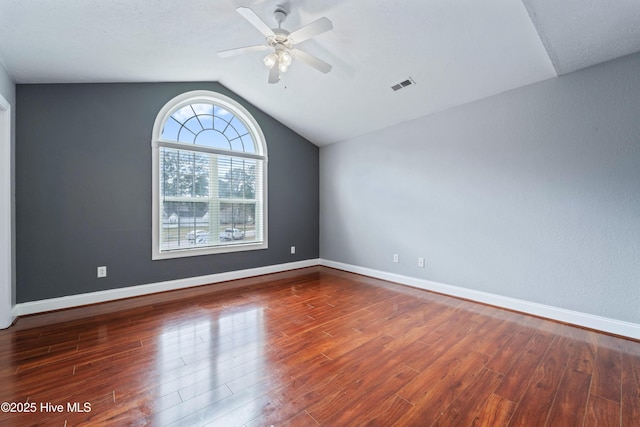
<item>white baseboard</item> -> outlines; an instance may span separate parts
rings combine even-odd
[[[422,289],[508,309],[583,327],[640,340],[640,325],[618,320],[498,295],[426,280],[323,259],[313,259],[302,261],[209,275],[95,292],[17,304],[12,311],[13,317],[97,303],[208,284],[224,282],[318,265],[321,265]],[[230,284],[227,288],[232,288],[235,284]]]
[[[11,308],[7,307],[8,310],[0,316],[0,330],[5,329],[11,326],[17,317],[15,313],[16,313],[15,306],[11,306],[9,307]]]
[[[11,310],[6,316],[2,316],[2,318],[0,318],[0,330],[5,329],[12,325],[13,322],[15,318],[15,315],[14,317]]]
[[[14,308],[13,315],[20,316],[86,305],[161,292],[215,283],[225,282],[233,280],[280,272],[318,265],[320,261],[315,259],[228,272],[162,282],[94,292],[17,304]]]
[[[320,259],[321,265],[385,280],[439,293],[470,300],[503,308],[592,329],[640,340],[640,325],[633,323],[618,320],[527,301],[440,283],[381,271],[333,261]]]

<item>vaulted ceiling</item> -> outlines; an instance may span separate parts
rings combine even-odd
[[[175,1],[153,0],[0,0],[0,59],[15,83],[218,81],[319,146],[334,143],[402,122],[640,51],[640,0],[197,0]],[[272,27],[277,26],[272,13],[278,4],[291,11],[282,28],[292,31],[324,16],[333,21],[333,30],[301,43],[299,47],[334,66],[327,75],[295,61],[278,84],[267,84],[268,71],[262,62],[265,52],[253,52],[230,58],[218,58],[216,51],[262,43],[265,37],[235,10],[238,6],[250,7]],[[396,92],[390,87],[409,78],[416,83]]]

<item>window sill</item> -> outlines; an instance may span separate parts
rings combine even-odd
[[[232,245],[219,247],[201,248],[190,248],[159,252],[154,250],[152,254],[152,260],[172,259],[179,258],[230,253],[267,249],[269,245],[265,242],[261,243],[251,243]]]

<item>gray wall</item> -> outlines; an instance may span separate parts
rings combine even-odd
[[[640,55],[635,55],[519,89],[320,149],[320,254],[322,258],[612,318],[640,324],[640,103]],[[417,268],[418,256],[426,257],[426,268]],[[400,263],[392,263],[392,253],[400,254]]]
[[[9,74],[4,68],[0,60],[0,93],[11,105],[12,110],[11,147],[11,152],[15,154],[15,116],[16,112],[15,101],[15,85]],[[14,266],[12,273],[12,300],[11,304],[15,306],[16,291],[15,268]],[[13,244],[12,253],[12,262],[15,267],[15,227],[12,226],[12,240]],[[12,155],[11,163],[12,177],[14,176],[15,164],[15,159]],[[15,187],[15,181],[12,179],[11,186],[11,191],[14,195]],[[15,213],[14,206],[12,206],[12,225],[15,220]]]
[[[92,84],[18,85],[16,139],[17,299],[19,303],[63,296],[317,258],[319,251],[319,183],[318,148],[217,83],[150,83],[146,84]],[[180,93],[198,89],[212,90],[234,98],[246,107],[258,121],[266,137],[269,157],[268,198],[269,214],[269,249],[237,253],[151,261],[151,132],[156,115],[165,103]],[[108,266],[108,277],[96,279],[96,266]],[[290,245],[296,245],[296,255],[290,255]]]

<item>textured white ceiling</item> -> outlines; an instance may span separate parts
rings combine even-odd
[[[616,58],[640,51],[640,0],[523,0],[540,35],[559,75],[567,73]]]
[[[556,0],[403,0],[191,0],[183,1],[151,0],[0,0],[0,58],[16,83],[196,81],[218,81],[319,146],[334,143],[405,121],[538,81],[602,61],[640,50],[638,23],[638,1]],[[217,58],[216,51],[263,42],[262,35],[234,10],[238,6],[249,6],[273,26],[272,12],[277,4],[285,4],[292,12],[282,27],[292,31],[324,15],[333,22],[334,30],[299,44],[300,48],[332,64],[334,69],[326,76],[301,63],[294,63],[278,85],[267,85],[267,70],[262,64],[263,51],[225,59]],[[417,83],[396,93],[389,88],[410,76]]]

